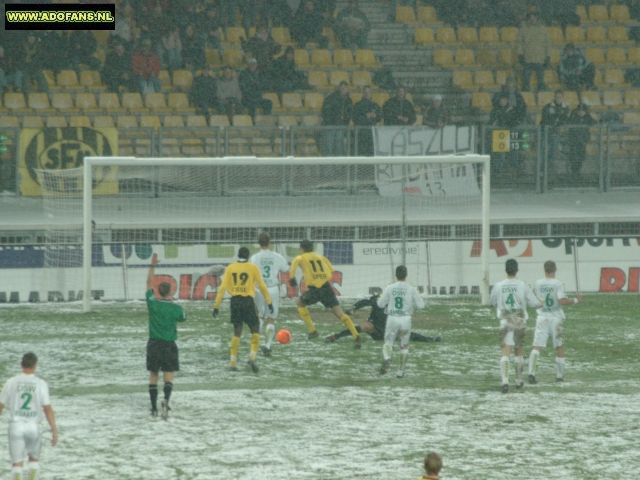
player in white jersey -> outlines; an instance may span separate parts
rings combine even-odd
[[[261,233],[258,238],[258,242],[262,250],[251,257],[251,263],[257,265],[270,294],[273,307],[273,312],[271,312],[263,295],[258,291],[256,291],[255,298],[256,307],[261,320],[267,318],[266,336],[267,338],[266,343],[261,349],[265,356],[271,356],[271,346],[275,333],[275,327],[274,322],[278,315],[280,291],[280,273],[287,273],[289,270],[289,266],[286,260],[279,254],[270,250],[270,237],[268,233]]]
[[[511,349],[513,346],[517,373],[516,388],[522,388],[524,384],[522,377],[524,361],[523,356],[524,339],[526,331],[526,323],[528,318],[527,305],[540,309],[543,305],[526,283],[516,278],[518,270],[518,262],[514,259],[508,259],[505,268],[508,278],[495,284],[491,293],[490,304],[497,309],[497,315],[500,322],[500,331],[501,353],[500,368],[502,380],[502,392],[507,393],[509,389],[509,373]]]
[[[12,378],[6,383],[0,394],[0,415],[6,405],[9,412],[9,446],[12,465],[12,480],[37,480],[39,476],[39,465],[38,461],[40,452],[42,435],[40,424],[45,415],[54,435],[50,444],[55,447],[58,440],[58,435],[54,411],[50,404],[49,391],[47,383],[35,375],[37,363],[37,356],[32,353],[28,353],[23,356],[21,364],[23,373]],[[29,460],[27,475],[23,477],[24,458],[28,456]]]
[[[534,283],[533,291],[544,304],[542,308],[538,310],[532,351],[529,360],[529,370],[528,381],[532,384],[537,383],[535,375],[540,352],[546,345],[548,338],[551,337],[553,344],[556,349],[557,381],[564,381],[565,357],[563,338],[563,325],[565,317],[562,307],[579,303],[583,301],[583,297],[579,294],[574,298],[566,298],[564,284],[555,278],[557,268],[555,262],[547,261],[544,265],[545,278],[539,280]]]
[[[398,378],[403,378],[408,356],[408,345],[411,333],[411,316],[414,310],[414,306],[420,309],[425,307],[424,301],[416,289],[405,281],[408,273],[406,266],[401,265],[396,268],[396,277],[398,281],[386,287],[378,302],[378,306],[385,309],[388,316],[385,329],[383,351],[384,361],[380,370],[380,374],[385,374],[391,363],[392,348],[396,338],[400,338],[400,348],[402,358],[401,367],[397,374]]]

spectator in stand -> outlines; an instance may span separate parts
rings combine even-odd
[[[272,25],[278,27],[282,27],[291,28],[291,20],[293,16],[293,12],[292,9],[286,0],[273,0],[270,6],[270,13]]]
[[[523,0],[497,0],[494,7],[488,10],[490,20],[489,25],[495,25],[499,27],[519,27],[526,17],[526,2]]]
[[[559,70],[560,81],[570,90],[574,90],[580,92],[581,85],[584,85],[586,90],[595,90],[594,80],[595,78],[595,66],[589,61],[585,57],[581,52],[577,51],[572,43],[568,43],[565,47],[563,55],[558,68]]]
[[[4,47],[0,46],[0,95],[3,94],[5,89],[12,83],[16,89],[20,86],[16,82],[16,78],[13,70],[12,63],[9,58],[5,55],[5,51]]]
[[[384,124],[387,126],[410,126],[415,123],[417,119],[414,106],[410,101],[406,99],[406,89],[403,87],[398,87],[395,97],[393,97],[386,101],[383,106],[383,114]]]
[[[131,57],[127,52],[122,42],[113,43],[113,50],[107,55],[101,77],[104,82],[112,92],[119,93],[119,87],[123,86],[129,89],[134,90],[138,87],[132,84],[132,61]]]
[[[14,64],[16,67],[14,82],[22,91],[26,96],[31,92],[33,80],[37,82],[39,91],[48,93],[49,87],[43,72],[43,59],[46,54],[42,49],[42,45],[33,32],[29,32],[27,36],[27,40],[22,44],[21,53],[16,59],[14,56]]]
[[[257,62],[257,67],[261,74],[266,77],[271,72],[273,61],[273,57],[281,52],[282,47],[276,43],[269,33],[267,25],[262,24],[258,27],[254,36],[248,41],[242,41],[242,47],[245,53],[250,53]]]
[[[587,105],[583,103],[578,106],[571,114],[568,120],[569,125],[577,128],[570,128],[569,133],[569,156],[571,172],[574,182],[580,182],[580,172],[586,156],[586,147],[590,139],[591,135],[589,130],[589,126],[597,123],[590,113]]]
[[[255,58],[251,58],[247,60],[248,68],[241,72],[239,78],[239,84],[242,95],[242,106],[248,109],[248,114],[254,119],[257,108],[262,109],[264,115],[270,115],[273,104],[271,100],[262,98],[262,94],[266,90],[267,80],[266,76],[258,69],[258,64]]]
[[[499,129],[510,129],[518,125],[517,115],[518,115],[517,109],[509,104],[509,95],[506,91],[502,91],[497,95],[498,102],[491,111],[489,122],[489,126]],[[493,173],[506,176],[510,178],[513,171],[517,166],[518,160],[517,152],[503,153],[492,153],[491,158],[491,168]],[[492,129],[487,131],[488,140],[490,140],[492,133]]]
[[[352,112],[353,104],[348,92],[349,88],[347,82],[343,81],[339,83],[339,88],[326,97],[321,110],[322,122],[324,126],[337,126],[341,129],[327,129],[324,135],[323,156],[345,156],[344,142],[345,136],[345,127],[349,126],[352,116]]]
[[[130,52],[136,40],[136,22],[134,16],[134,10],[129,2],[124,2],[120,4],[116,4],[116,16],[115,29],[111,32],[112,38],[122,43],[126,46],[126,50]]]
[[[493,107],[496,108],[499,104],[501,95],[507,95],[508,101],[508,105],[512,108],[514,120],[514,126],[520,125],[524,123],[526,115],[527,107],[523,96],[517,88],[517,83],[515,77],[509,76],[506,81],[506,85],[502,86],[500,91],[492,98]]]
[[[438,94],[434,96],[430,104],[426,107],[423,119],[423,125],[433,128],[442,128],[449,123],[450,119],[449,113],[444,105],[442,96]]]
[[[271,74],[271,90],[279,93],[290,92],[308,88],[307,80],[305,75],[297,69],[294,58],[294,51],[293,47],[287,47],[284,55],[275,60]]]
[[[236,22],[237,4],[236,0],[218,0],[219,8],[219,12],[220,22],[225,31],[230,26],[236,26]]]
[[[220,49],[221,43],[220,27],[221,27],[217,8],[209,4],[208,8],[206,10],[206,28],[203,30],[206,31],[206,36],[205,41],[209,43],[210,46],[216,49]]]
[[[97,49],[97,42],[91,31],[83,30],[73,30],[69,36],[69,53],[68,55],[70,67],[79,72],[82,65],[86,65],[90,70],[100,70],[100,62],[97,58],[93,56]]]
[[[368,19],[364,12],[358,8],[358,4],[356,0],[350,0],[347,8],[341,11],[338,15],[336,23],[336,35],[344,48],[350,49],[354,47],[361,48],[365,48],[367,44],[367,39],[370,29],[370,24]]]
[[[197,35],[193,25],[188,25],[185,30],[185,34],[183,40],[184,47],[183,50],[183,60],[185,65],[190,68],[197,69],[204,67],[206,63],[205,43],[201,36]]]
[[[231,118],[234,115],[241,111],[242,93],[240,89],[238,80],[234,75],[234,71],[229,65],[224,68],[223,78],[218,79],[217,86],[217,95],[219,111],[223,112]]]
[[[536,72],[538,83],[538,91],[546,90],[544,79],[544,69],[549,66],[551,51],[551,40],[550,35],[546,27],[538,21],[537,13],[533,12],[528,14],[528,21],[520,29],[516,40],[518,57],[520,62],[523,66],[523,91],[529,91],[532,72]]]
[[[492,14],[493,12],[488,3],[487,0],[467,0],[465,9],[463,13],[464,17],[464,23],[468,26],[478,28],[488,25],[492,25],[495,19]]]
[[[196,108],[196,113],[200,115],[210,116],[210,111],[220,111],[217,98],[217,82],[214,76],[213,69],[208,66],[203,69],[201,74],[194,79],[192,87],[189,94],[189,99]]]
[[[377,125],[382,119],[382,111],[379,105],[372,100],[372,88],[366,85],[363,89],[363,98],[353,106],[353,120],[356,127],[372,127]],[[357,130],[358,134],[358,142],[356,155],[361,156],[374,156],[374,152],[373,137],[371,128],[361,128]]]
[[[580,26],[580,18],[576,11],[576,4],[575,0],[564,0],[559,2],[555,1],[553,3],[555,8],[553,12],[555,21],[560,25],[563,31],[565,31],[568,25],[576,26]]]
[[[162,3],[157,3],[142,16],[140,24],[141,32],[143,36],[151,41],[152,48],[157,55],[159,60],[161,61],[163,57],[163,47],[162,40],[169,28],[169,20],[166,14],[163,13]]]
[[[69,32],[64,30],[47,30],[40,33],[39,37],[42,51],[47,53],[42,56],[42,64],[43,70],[52,70],[56,75],[62,70],[70,69],[70,64],[68,56],[70,52],[69,36]]]
[[[548,165],[553,174],[555,170],[555,156],[558,150],[560,131],[560,127],[568,123],[569,115],[569,108],[564,102],[564,95],[562,90],[556,90],[553,102],[545,106],[542,111],[541,125],[543,128],[544,137],[548,145]]]
[[[301,48],[304,48],[308,42],[317,42],[321,48],[327,48],[329,41],[328,37],[322,35],[323,31],[324,18],[321,12],[315,9],[314,0],[305,0],[300,5],[294,19],[291,33],[292,39],[298,43]]]
[[[132,72],[137,82],[139,90],[143,97],[146,93],[155,92],[161,91],[161,82],[159,78],[160,66],[160,61],[158,55],[153,51],[151,39],[145,38],[142,42],[142,46],[132,55]]]
[[[183,63],[182,58],[182,44],[180,36],[180,31],[179,27],[174,27],[172,30],[168,31],[162,40],[164,52],[166,53],[166,58],[169,70],[172,71],[182,68]]]

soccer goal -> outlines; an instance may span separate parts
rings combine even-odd
[[[488,261],[489,229],[489,157],[476,154],[426,157],[270,158],[141,158],[101,157],[85,158],[84,167],[63,171],[39,171],[48,219],[45,261],[47,283],[58,293],[48,300],[83,300],[84,310],[90,310],[92,300],[128,300],[143,299],[150,256],[156,252],[160,259],[155,282],[169,281],[178,300],[206,300],[214,298],[223,266],[233,261],[240,245],[258,251],[257,238],[260,232],[270,232],[273,248],[290,261],[299,253],[299,240],[312,239],[318,252],[327,257],[335,267],[333,286],[340,297],[362,297],[381,290],[394,279],[395,268],[402,263],[408,267],[410,283],[439,302],[466,297],[487,303],[489,290]],[[288,278],[283,278],[282,297],[297,297],[300,287],[288,287]]]

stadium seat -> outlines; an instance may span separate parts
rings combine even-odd
[[[424,24],[442,24],[443,22],[438,19],[436,9],[432,6],[419,6],[417,10],[417,22]]]
[[[610,16],[611,20],[620,23],[629,23],[633,21],[630,16],[630,13],[627,5],[621,4],[616,5],[611,5]]]
[[[480,49],[477,53],[477,62],[484,67],[494,67],[498,64],[495,51],[492,49]]]
[[[204,150],[202,140],[198,138],[184,138],[182,141],[182,145],[181,149],[183,154],[189,156],[201,156],[204,154]]]
[[[276,117],[272,115],[256,115],[254,120],[255,126],[268,127],[276,127]]]
[[[313,127],[320,126],[321,122],[321,117],[318,115],[305,115],[301,117],[300,125],[302,126]]]
[[[624,105],[628,107],[635,108],[640,108],[640,90],[626,90],[625,92]]]
[[[564,91],[564,102],[568,104],[571,110],[577,107],[580,103],[577,92],[575,91]]]
[[[596,66],[601,66],[605,64],[605,57],[602,48],[587,48],[585,51],[585,56],[587,60],[588,60]]]
[[[471,45],[477,45],[479,41],[478,39],[477,30],[473,27],[458,27],[458,41],[466,46]]]
[[[331,47],[335,47],[336,45],[335,35],[334,31],[330,28],[329,27],[325,27],[324,26],[322,35],[328,37],[329,39],[329,46]],[[310,43],[311,46],[314,43]]]
[[[350,92],[349,95],[354,105],[361,100],[362,100],[363,95],[362,92]]]
[[[611,86],[616,86],[622,88],[627,88],[631,86],[631,85],[625,82],[624,77],[623,71],[619,69],[606,69],[604,75],[604,84]]]
[[[26,116],[22,118],[22,128],[44,128],[44,123],[41,116]]]
[[[152,93],[147,93],[144,100],[145,102],[145,107],[156,113],[168,113],[173,110],[166,105],[166,99],[164,93],[156,92]]]
[[[580,24],[584,24],[589,23],[589,21],[587,11],[585,6],[583,5],[577,5],[576,9],[576,13],[580,19]]]
[[[506,85],[508,77],[513,75],[513,72],[510,70],[496,70],[495,73],[495,77],[496,83],[498,86],[502,86]]]
[[[294,59],[295,63],[298,68],[310,68],[311,66],[307,50],[305,49],[294,49]]]
[[[193,73],[189,70],[175,70],[173,73],[173,86],[178,88],[182,90],[190,90],[192,86],[193,80]]]
[[[509,49],[501,49],[499,52],[499,64],[507,66],[514,66],[517,62],[517,55],[515,50]]]
[[[537,101],[537,105],[541,107],[542,108],[547,105],[554,101],[554,92],[552,91],[539,91],[538,94]]]
[[[552,48],[551,50],[550,63],[551,66],[558,66],[561,60],[562,54],[562,52],[557,48]]]
[[[304,110],[315,111],[320,111],[324,102],[324,98],[322,94],[318,92],[306,92],[304,99]]]
[[[481,27],[479,30],[479,37],[478,39],[480,44],[487,45],[496,46],[500,44],[500,40],[497,28],[495,27]]]
[[[218,49],[208,48],[205,51],[205,55],[207,64],[213,67],[220,67],[222,64]]]
[[[502,43],[509,44],[515,44],[519,29],[516,27],[503,27],[501,30],[501,39]]]
[[[69,126],[72,127],[91,127],[91,121],[90,117],[84,115],[80,115],[78,116],[71,116],[69,120]]]
[[[494,78],[493,72],[489,70],[477,70],[474,74],[474,85],[486,89],[490,89],[497,88]]]
[[[176,138],[169,138],[162,136],[160,144],[160,156],[169,156],[173,157],[180,156],[181,153],[180,148],[180,141]]]
[[[472,79],[471,72],[467,70],[454,70],[453,75],[452,83],[454,87],[456,87],[465,89],[474,88]]]
[[[628,111],[623,113],[623,123],[626,124],[632,124],[636,125],[640,124],[640,113],[638,112],[630,112]]]
[[[51,106],[56,109],[60,111],[65,113],[69,113],[78,112],[78,109],[74,107],[73,100],[71,94],[67,92],[54,92],[51,97]]]
[[[168,108],[182,114],[191,114],[195,113],[195,107],[190,107],[188,98],[186,93],[182,92],[172,92],[168,94]]]
[[[471,106],[482,111],[488,112],[492,110],[492,104],[491,95],[487,92],[474,92],[472,95],[472,101]]]
[[[93,35],[98,45],[105,46],[107,45],[111,36],[109,31],[107,30],[94,30],[90,32],[93,34]]]
[[[369,71],[360,70],[352,72],[352,82],[351,80],[352,85],[356,87],[373,86],[372,78]]]
[[[298,126],[298,121],[296,116],[294,115],[282,115],[278,116],[278,126],[287,128],[290,127],[294,126]]]
[[[75,104],[76,108],[82,109],[86,113],[101,113],[102,109],[97,105],[96,100],[94,93],[84,92],[77,92],[75,99]]]
[[[259,156],[273,156],[273,149],[270,140],[266,138],[256,137],[255,136],[251,138],[251,143],[250,150],[252,155]]]
[[[345,49],[335,49],[334,52],[334,64],[339,67],[348,68],[354,68],[355,66],[353,56],[351,50]]]
[[[249,143],[247,139],[239,137],[229,139],[227,156],[245,156],[250,154]]]
[[[325,89],[330,88],[327,79],[326,72],[323,70],[311,70],[308,74],[308,82],[309,86],[321,89]]]
[[[285,46],[293,46],[294,44],[291,38],[289,28],[285,27],[273,27],[271,30],[271,35],[277,44]]]
[[[166,115],[163,119],[163,126],[166,127],[173,127],[175,128],[184,127],[184,120],[182,116],[180,115]]]
[[[609,22],[609,16],[608,11],[606,5],[589,5],[589,20],[593,23],[605,23]]]
[[[599,88],[606,88],[609,86],[604,83],[602,71],[600,69],[596,69],[595,73],[595,77],[594,81],[595,85]]]
[[[223,52],[223,62],[224,66],[229,66],[235,69],[244,67],[245,63],[243,58],[243,54],[241,50],[227,48]]]
[[[397,23],[412,24],[417,23],[414,8],[410,6],[396,6],[396,16],[395,18]]]
[[[209,126],[225,127],[230,126],[230,124],[228,116],[224,115],[211,115],[209,119]]]
[[[374,68],[379,68],[382,66],[377,63],[373,50],[369,49],[357,49],[355,56],[355,62],[358,66],[369,69]]]
[[[66,117],[62,116],[47,116],[46,119],[45,126],[48,128],[63,128],[68,127],[68,123]]]
[[[436,35],[436,39],[437,43],[445,45],[457,45],[458,41],[454,29],[450,27],[442,27],[437,29]]]
[[[189,127],[207,127],[207,121],[205,116],[201,115],[191,115],[187,116],[186,126]]]
[[[478,65],[476,62],[475,55],[474,51],[470,49],[457,49],[455,56],[455,62],[456,66],[470,67],[474,67]]]
[[[107,92],[101,92],[98,97],[98,106],[103,109],[105,109],[109,112],[116,113],[122,113],[127,112],[125,108],[121,107],[119,99],[117,93]]]
[[[311,59],[311,63],[313,67],[329,68],[333,67],[333,64],[329,50],[325,49],[316,49],[312,51]]]
[[[112,116],[108,115],[104,115],[106,116],[95,116],[93,119],[93,124],[94,128],[110,128],[115,127],[114,121]]]
[[[609,28],[608,35],[609,40],[617,44],[632,44],[628,37],[627,27],[623,26],[613,26]]]
[[[170,74],[168,70],[162,70],[159,72],[158,79],[159,79],[161,83],[162,91],[164,91],[172,89],[172,83]]]
[[[621,47],[611,47],[607,49],[607,56],[606,54],[607,63],[617,66],[625,66],[629,64],[626,53],[625,49]]]
[[[557,70],[553,69],[553,70],[549,69],[544,71],[544,78],[547,88],[554,89],[560,88],[561,84],[558,78],[558,74]]]
[[[129,112],[134,113],[146,113],[150,110],[144,107],[140,93],[134,92],[126,92],[122,94],[122,107],[126,108]]]
[[[432,28],[424,27],[419,27],[414,30],[414,43],[418,45],[429,46],[433,46],[437,44],[434,33]]]
[[[565,42],[565,41],[563,33],[561,28],[559,27],[547,27],[547,29],[551,37],[552,43],[552,44],[557,45],[562,45],[564,46],[569,41]],[[581,27],[576,27],[579,28]],[[584,37],[584,32],[583,35]]]
[[[282,109],[289,111],[303,111],[302,98],[300,94],[295,92],[288,93],[282,93]],[[321,96],[321,94],[317,94]]]
[[[77,75],[75,71],[71,70],[63,70],[58,73],[57,80],[57,85],[63,87],[67,89],[79,89],[83,88],[79,84]]]
[[[153,128],[159,128],[161,127],[161,123],[159,117],[156,115],[142,115],[140,118],[140,127]]]
[[[535,100],[535,96],[533,92],[521,92],[526,105],[528,109],[537,109],[537,105]]]
[[[582,27],[572,26],[567,26],[565,31],[565,35],[566,43],[573,43],[577,45],[585,43],[585,33]],[[601,27],[589,27],[592,28],[603,28]],[[558,27],[549,27],[552,28],[560,28]]]
[[[444,68],[448,68],[453,67],[454,63],[452,51],[448,49],[438,49],[434,51],[433,63]]]
[[[600,26],[589,26],[587,29],[587,42],[597,44],[604,44],[609,43],[607,39],[606,31],[604,27]],[[578,26],[573,28],[579,28]],[[569,36],[567,31],[567,37]],[[581,32],[583,30],[580,28]]]
[[[628,60],[631,64],[636,65],[640,65],[640,47],[630,47],[627,52],[628,56]]]
[[[88,89],[93,90],[99,90],[105,87],[102,84],[99,71],[93,70],[85,70],[80,72],[80,85]]]
[[[20,122],[18,117],[16,116],[4,115],[0,115],[0,128],[20,128]]]
[[[341,82],[346,81],[350,88],[351,84],[348,72],[344,71],[331,71],[330,74],[330,82],[329,80],[330,85],[334,87],[338,87]]]
[[[261,98],[269,99],[272,103],[272,111],[275,112],[279,112],[283,110],[282,105],[281,107],[279,96],[275,93],[263,93]]]
[[[50,113],[55,112],[55,109],[51,107],[47,93],[41,93],[30,93],[28,97],[28,107],[33,109],[40,113]]]
[[[230,26],[226,28],[224,41],[223,43],[227,45],[231,45],[238,46],[242,44],[242,40],[247,40],[246,32],[243,27],[234,26]]]
[[[232,126],[237,127],[252,127],[253,125],[253,121],[250,115],[233,115],[232,120]]]
[[[43,73],[48,84],[50,89],[58,89],[60,88],[56,86],[55,77],[53,71],[49,70],[43,70]]]
[[[27,107],[23,93],[11,92],[4,94],[4,106],[9,109],[16,113],[25,112],[30,112],[33,110]]]
[[[587,105],[592,109],[601,109],[603,106],[601,100],[599,91],[582,91],[581,94],[581,103],[585,103]]]
[[[622,96],[622,92],[619,90],[605,90],[603,93],[603,98],[602,100],[603,106],[614,109],[624,108],[624,105]]]
[[[374,92],[372,96],[372,100],[376,103],[382,108],[384,104],[390,97],[389,93],[385,92]]]

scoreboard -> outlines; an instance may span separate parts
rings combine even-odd
[[[529,131],[493,130],[492,135],[492,152],[497,153],[503,153],[513,151],[518,151],[520,150],[525,151],[529,150],[530,146],[529,142],[530,138],[530,134]]]

